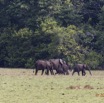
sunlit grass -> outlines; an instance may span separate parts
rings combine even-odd
[[[100,96],[101,93],[104,94],[104,72],[102,71],[93,71],[93,76],[90,76],[88,72],[87,75],[86,77],[79,76],[78,77],[76,73],[74,76],[69,75],[69,76],[58,75],[54,76],[49,75],[49,76],[44,75],[42,76],[41,77],[40,72],[36,77],[32,72],[32,70],[20,69],[21,70],[15,69],[0,69],[0,103],[103,103],[104,101],[104,97],[102,96]],[[88,84],[89,88],[83,88]],[[98,97],[97,94],[99,94],[100,95]],[[70,87],[74,87],[75,88],[70,88]],[[90,88],[90,87],[94,87],[92,88]]]

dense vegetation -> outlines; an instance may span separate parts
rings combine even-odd
[[[71,63],[86,63],[93,67],[93,68],[100,67],[104,65],[104,31],[103,33],[104,25],[104,0],[0,0],[0,66],[5,67],[29,67],[29,68],[34,66],[34,62],[38,59],[60,58],[62,58]]]

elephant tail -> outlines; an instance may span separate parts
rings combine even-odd
[[[33,69],[33,74],[35,72],[35,68],[37,68],[37,63],[35,63],[35,65]]]
[[[33,69],[33,74],[34,72],[34,67]]]

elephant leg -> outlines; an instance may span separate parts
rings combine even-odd
[[[66,74],[62,72],[61,74],[64,75]]]
[[[85,70],[82,70],[82,76],[85,76],[86,74]]]
[[[38,72],[38,69],[36,69],[35,74],[36,76]]]
[[[55,75],[58,74],[59,74],[59,72],[56,68],[56,72]]]
[[[49,75],[49,69],[47,69],[47,75]]]
[[[86,72],[84,72],[84,77],[86,74]]]
[[[58,72],[57,70],[55,74],[60,74],[58,75],[64,74],[62,72],[58,70]]]
[[[50,70],[51,75],[55,75],[54,74],[53,70]]]
[[[83,69],[82,71],[82,76],[84,76]]]
[[[50,70],[49,68],[51,75],[54,75],[54,71],[53,73],[54,70],[53,67],[50,67]]]
[[[44,69],[42,69],[42,71],[41,75],[43,75],[44,71]]]
[[[73,71],[72,75],[74,75],[75,71]]]
[[[69,72],[67,70],[66,75],[69,75]]]
[[[82,70],[82,76],[84,76],[84,70]]]
[[[64,69],[62,69],[62,74],[67,75],[68,75],[68,71]]]
[[[56,71],[55,75],[58,74]]]
[[[49,75],[49,71],[47,69],[45,73],[47,75]]]
[[[52,69],[52,75],[54,75],[54,71]]]
[[[60,75],[60,72],[58,71],[56,71],[55,75],[58,74]]]
[[[77,70],[78,76],[80,76],[80,72],[78,71]]]
[[[66,75],[70,75],[69,74],[68,70],[65,70]]]
[[[87,75],[86,74],[86,72],[84,70],[83,76]]]
[[[65,75],[65,71],[60,71],[62,72],[60,73]]]
[[[59,68],[59,72],[60,74],[64,74],[65,76],[66,70],[63,68]]]

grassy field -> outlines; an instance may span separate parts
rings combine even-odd
[[[33,74],[31,69],[10,69],[4,68],[6,69],[0,68],[0,103],[104,103],[104,71],[92,71],[93,76],[90,76],[88,72],[87,71],[87,75],[85,77],[79,76],[76,74],[73,76],[71,76],[71,74],[67,76],[62,75],[50,76],[52,75],[47,76],[45,75],[41,76],[40,73],[36,76]]]

